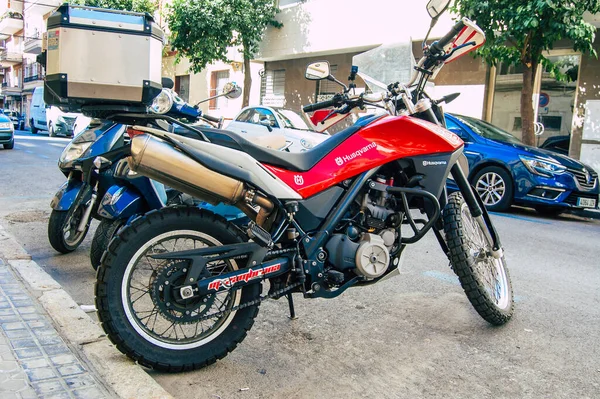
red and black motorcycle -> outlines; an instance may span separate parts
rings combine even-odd
[[[424,93],[425,84],[444,64],[482,44],[485,36],[477,26],[465,19],[457,23],[450,33],[426,48],[409,84],[391,83],[384,94],[354,94],[352,85],[329,100],[304,107],[307,112],[333,106],[332,114],[346,114],[357,108],[380,107],[387,112],[362,118],[357,123],[304,153],[284,153],[257,146],[230,132],[219,131],[222,140],[210,142],[197,128],[198,140],[171,134],[150,120],[132,127],[130,167],[135,171],[208,202],[234,204],[249,216],[251,222],[244,230],[209,212],[193,208],[175,207],[153,211],[127,225],[111,242],[98,272],[96,304],[101,325],[120,350],[143,365],[168,372],[200,368],[223,357],[245,338],[264,299],[286,297],[294,317],[292,294],[297,292],[305,298],[335,298],[351,287],[369,286],[397,274],[405,247],[433,231],[474,308],[488,322],[498,325],[508,322],[514,310],[512,289],[500,239],[482,203],[467,181],[467,165],[461,139],[446,130],[439,104]],[[308,65],[306,78],[334,80],[325,61]],[[435,20],[448,2],[431,0],[428,9]],[[448,196],[444,185],[450,176],[461,190]],[[269,280],[269,293],[262,294],[262,280]]]

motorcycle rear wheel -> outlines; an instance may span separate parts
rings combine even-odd
[[[494,258],[484,236],[480,226],[471,214],[469,209],[461,194],[457,192],[450,195],[443,212],[444,228],[446,240],[450,253],[451,264],[471,304],[483,319],[492,324],[497,325],[505,324],[512,316],[514,309],[513,291],[510,277],[504,256],[499,259]]]
[[[186,300],[178,299],[174,293],[167,297],[168,290],[164,287],[164,279],[173,279],[169,286],[181,285],[180,276],[184,276],[187,263],[150,259],[151,254],[211,246],[217,246],[247,241],[240,230],[220,217],[209,212],[190,207],[168,207],[153,211],[135,220],[121,230],[110,243],[98,271],[95,291],[98,316],[106,333],[119,350],[146,367],[168,372],[177,372],[196,369],[209,365],[226,356],[244,339],[253,324],[259,308],[257,304],[201,321],[202,316],[209,315],[253,300],[260,296],[262,284],[254,284],[238,289]],[[213,276],[243,267],[242,263],[231,260],[210,262],[207,267]]]

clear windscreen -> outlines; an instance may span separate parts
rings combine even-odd
[[[400,42],[381,45],[373,49],[357,55],[353,56],[353,65],[358,66],[358,74],[365,82],[370,90],[376,93],[386,91],[388,84],[398,82],[408,82],[411,76],[414,59],[412,51],[412,44],[409,42]]]

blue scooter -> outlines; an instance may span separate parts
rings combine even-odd
[[[104,223],[96,234],[98,238],[92,249],[93,265],[97,266],[102,253],[113,233],[132,216],[171,204],[180,203],[180,193],[167,189],[159,183],[143,177],[134,178],[130,175],[124,174],[125,157],[129,154],[128,138],[125,125],[103,120],[92,120],[89,127],[74,138],[65,149],[59,159],[59,167],[68,179],[59,190],[51,202],[52,210],[48,226],[48,237],[53,248],[62,253],[72,252],[79,246],[87,234],[92,218],[108,218],[112,223]],[[195,107],[189,105],[172,92],[172,102],[169,114],[174,117],[196,122],[203,119],[221,125],[223,120],[204,115]],[[234,84],[227,87],[228,91],[221,94],[233,99],[241,94],[240,87]],[[172,79],[165,79],[164,84],[167,89],[173,89]]]

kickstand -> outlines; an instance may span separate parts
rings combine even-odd
[[[294,306],[292,293],[288,293],[286,296],[288,300],[290,314],[289,318],[292,320],[298,319],[297,318]]]

